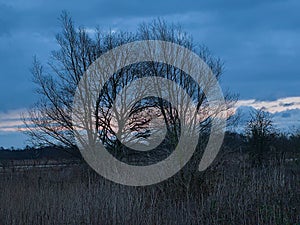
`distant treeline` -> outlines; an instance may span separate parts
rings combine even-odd
[[[49,160],[54,159],[69,159],[80,158],[80,154],[76,148],[70,149],[72,148],[68,148],[51,146],[36,148],[30,147],[28,146],[23,149],[6,149],[2,147],[0,147],[0,160],[17,160],[38,159],[45,159]]]
[[[81,158],[80,153],[76,147],[72,148],[68,148],[60,146],[49,146],[36,148],[27,146],[22,149],[6,149],[0,146],[0,160],[13,160],[36,159],[68,159]],[[278,156],[288,154],[286,155],[291,155],[300,153],[300,135],[296,134],[292,135],[279,134],[272,137],[268,142],[264,142],[264,146],[263,150],[262,157],[265,157],[277,155]],[[239,153],[252,154],[257,151],[256,147],[246,135],[233,132],[226,132],[225,137],[221,151],[221,154],[234,153],[234,152]],[[199,144],[201,141],[200,137]]]

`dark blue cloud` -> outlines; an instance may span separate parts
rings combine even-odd
[[[9,35],[11,30],[11,27],[15,27],[17,22],[16,20],[12,20],[16,15],[12,7],[5,5],[0,3],[0,28],[1,26],[0,33],[0,37],[4,35]]]
[[[278,105],[285,107],[293,106],[295,103],[281,103]]]
[[[226,69],[222,82],[223,87],[228,87],[234,92],[239,93],[242,99],[274,100],[281,97],[299,96],[300,81],[299,77],[300,39],[300,19],[299,15],[300,2],[296,0],[255,0],[251,1],[241,0],[213,0],[209,1],[179,0],[172,0],[162,1],[158,0],[146,1],[135,0],[127,1],[105,1],[93,0],[89,1],[69,0],[65,1],[57,0],[50,1],[32,0],[25,1],[16,0],[0,3],[0,111],[25,108],[37,101],[29,70],[34,55],[38,56],[42,61],[46,61],[51,50],[57,48],[55,41],[55,34],[60,30],[58,18],[62,10],[67,10],[73,17],[77,25],[84,25],[89,28],[97,26],[106,30],[110,28],[134,31],[139,23],[159,17],[163,18],[170,22],[181,23],[186,31],[193,35],[195,41],[208,46],[214,54],[224,60]],[[23,139],[11,133],[0,135],[0,146],[20,145]]]
[[[287,96],[299,95],[299,68],[298,63],[300,55],[300,20],[298,13],[300,2],[295,0],[270,0],[264,1],[256,0],[252,1],[232,0],[226,1],[220,0],[204,1],[180,0],[168,1],[102,1],[94,0],[86,2],[78,1],[39,1],[31,0],[24,2],[18,0],[0,4],[0,60],[1,70],[0,75],[1,102],[0,109],[25,107],[35,101],[29,70],[32,60],[32,56],[36,54],[45,60],[52,49],[56,48],[54,37],[59,30],[58,18],[62,10],[68,10],[78,25],[84,25],[90,28],[98,25],[106,30],[110,28],[135,30],[139,23],[158,17],[162,17],[171,22],[181,23],[185,29],[193,35],[195,40],[208,46],[214,54],[221,57],[225,62],[226,70],[222,83],[224,87],[228,87],[235,92],[240,93],[242,98],[270,99]]]

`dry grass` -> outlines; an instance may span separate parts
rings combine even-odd
[[[149,187],[137,188],[121,186],[103,179],[85,165],[73,165],[66,168],[52,169],[31,169],[27,171],[17,171],[7,170],[1,173],[0,184],[0,225],[18,225],[23,224],[30,225],[91,224],[128,224],[133,225],[152,224],[248,224],[300,224],[300,170],[297,162],[271,163],[267,166],[258,168],[250,168],[245,162],[233,163],[216,167],[194,177],[189,185],[183,185],[179,175],[163,183]]]

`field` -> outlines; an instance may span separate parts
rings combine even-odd
[[[152,224],[271,224],[300,224],[300,171],[299,160],[293,159],[277,160],[271,160],[263,166],[253,167],[248,164],[246,157],[232,156],[233,160],[220,160],[203,173],[195,173],[190,177],[179,174],[160,184],[147,187],[129,187],[116,184],[106,180],[94,172],[83,162],[72,163],[68,162],[38,162],[30,161],[16,162],[12,165],[7,164],[5,168],[0,168],[0,225],[18,225],[23,224],[30,225],[91,224],[99,225],[110,224]]]

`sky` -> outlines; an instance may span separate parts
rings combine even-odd
[[[221,82],[223,88],[239,95],[240,105],[246,104],[260,106],[279,104],[282,100],[300,108],[295,102],[299,102],[300,96],[300,60],[300,19],[299,15],[300,1],[296,0],[254,0],[250,1],[238,0],[211,0],[201,1],[182,0],[163,1],[159,0],[145,1],[140,0],[118,1],[108,1],[94,0],[90,1],[32,0],[14,0],[6,1],[0,0],[0,129],[0,146],[24,146],[25,136],[16,132],[16,127],[20,125],[19,114],[35,103],[37,99],[30,70],[34,54],[44,63],[48,59],[51,51],[57,49],[55,35],[61,30],[58,18],[63,10],[68,11],[77,25],[92,29],[97,26],[105,30],[125,30],[134,31],[140,23],[147,22],[159,17],[164,19],[171,23],[180,23],[184,30],[193,35],[195,42],[206,45],[214,55],[221,58],[225,64],[225,70]],[[283,103],[278,110],[288,110],[288,106]]]

